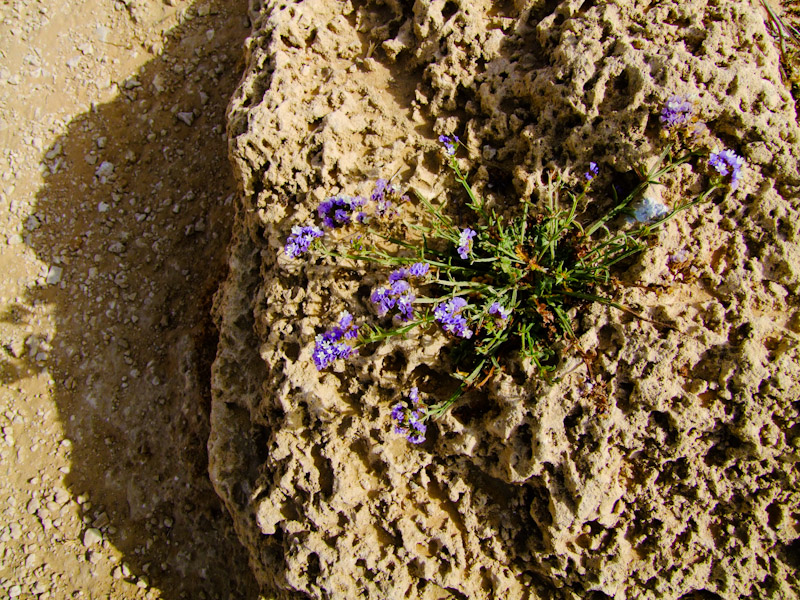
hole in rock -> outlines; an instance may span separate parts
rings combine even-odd
[[[664,431],[666,437],[666,441],[669,445],[673,445],[677,438],[677,433],[672,425],[668,413],[660,411],[652,411],[651,417],[655,425],[659,428]]]
[[[315,581],[320,573],[320,561],[319,556],[315,553],[310,553],[308,557],[307,573],[310,580]]]
[[[445,3],[445,4],[442,10],[442,15],[445,21],[449,19],[458,11],[458,6],[454,1],[449,1]]]
[[[407,364],[407,360],[405,355],[400,349],[383,359],[383,371],[396,372],[400,372],[404,370]]]
[[[570,430],[577,426],[577,425],[584,413],[583,408],[579,403],[565,418],[563,422],[565,429]]]
[[[334,478],[334,472],[329,460],[322,455],[320,448],[316,447],[312,447],[311,451],[315,466],[318,472],[318,480],[322,496],[326,499],[330,498],[333,490]]]
[[[696,590],[688,593],[680,597],[679,600],[724,600],[719,595],[704,589],[700,590]]]
[[[473,392],[464,396],[462,402],[458,403],[452,411],[453,416],[463,424],[470,424],[477,420],[484,420],[496,416],[500,413],[500,409],[496,402],[489,398],[488,394],[483,392]]]
[[[788,564],[796,569],[800,569],[800,538],[797,538],[783,548],[787,563]]]
[[[299,357],[300,349],[300,345],[296,342],[291,342],[286,345],[285,352],[286,356],[290,361],[295,362]]]
[[[780,505],[776,502],[774,502],[765,509],[768,515],[768,522],[769,526],[776,530],[781,523],[783,522],[783,517]]]

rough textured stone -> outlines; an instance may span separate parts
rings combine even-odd
[[[583,2],[577,1],[337,2],[306,0],[289,4],[253,1],[247,72],[229,108],[230,151],[243,189],[227,279],[214,304],[221,340],[214,368],[210,471],[215,487],[232,513],[261,583],[285,598],[679,598],[700,590],[717,597],[797,598],[798,422],[798,227],[800,132],[792,99],[780,79],[777,52],[754,3],[742,1]],[[596,214],[609,206],[610,183],[659,153],[658,110],[671,94],[691,94],[719,147],[730,147],[751,160],[741,187],[673,220],[623,278],[652,287],[621,289],[620,301],[676,329],[664,329],[603,306],[577,316],[581,347],[597,354],[592,368],[608,388],[608,407],[599,407],[586,392],[587,366],[567,350],[559,369],[560,381],[547,386],[525,365],[510,367],[436,423],[425,445],[413,448],[391,432],[388,410],[402,392],[413,384],[440,396],[450,366],[438,356],[447,340],[433,334],[383,344],[371,354],[319,374],[310,360],[314,337],[344,308],[368,316],[363,289],[382,277],[370,269],[338,267],[328,260],[290,261],[280,253],[291,226],[309,221],[319,201],[327,195],[366,193],[372,178],[394,174],[429,197],[449,198],[456,216],[463,199],[449,182],[437,135],[460,134],[476,186],[497,206],[513,211],[519,197],[538,196],[549,169],[581,173],[592,159],[603,169],[587,211]],[[700,175],[685,169],[665,178],[660,200],[672,204],[700,190]],[[668,257],[683,250],[691,259],[696,276],[682,281],[666,266]]]

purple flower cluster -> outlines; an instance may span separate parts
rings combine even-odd
[[[320,372],[339,358],[346,359],[358,352],[343,340],[354,340],[358,335],[358,326],[354,325],[352,316],[348,311],[341,312],[339,323],[330,330],[322,334],[316,335],[315,346],[312,356],[316,367]]]
[[[460,257],[465,260],[468,258],[468,254],[471,252],[473,243],[472,240],[476,235],[475,231],[468,227],[461,231],[459,239],[459,244],[457,250]]]
[[[502,320],[507,320],[511,313],[511,311],[503,307],[498,301],[493,302],[488,311],[490,315],[494,315],[498,316]]]
[[[424,422],[426,416],[420,401],[417,387],[412,387],[409,392],[408,397],[411,402],[412,406],[408,407],[402,403],[398,403],[392,408],[391,417],[396,423],[394,429],[395,433],[405,436],[410,443],[419,444],[425,441],[425,436],[427,427]]]
[[[691,123],[694,112],[694,107],[692,103],[688,98],[682,96],[672,95],[667,101],[661,112],[660,120],[665,130],[681,127],[686,127]]]
[[[438,304],[434,310],[435,320],[440,323],[445,332],[467,339],[471,338],[473,333],[469,328],[466,319],[460,312],[467,306],[467,301],[460,297],[457,297],[450,300]]]
[[[398,201],[408,200],[407,196],[400,195],[400,188],[385,179],[381,178],[376,180],[375,187],[371,195],[371,201],[375,203],[375,216],[382,218],[387,216],[390,217],[396,216],[397,212],[393,200]]]
[[[322,237],[324,234],[321,229],[313,225],[307,226],[301,226],[297,225],[292,228],[292,233],[288,238],[284,250],[286,255],[292,258],[296,258],[306,253],[314,239]]]
[[[710,154],[709,161],[709,165],[715,169],[722,177],[731,175],[730,184],[731,190],[736,190],[741,179],[741,170],[745,160],[731,150],[723,150],[721,151],[715,151]]]
[[[409,321],[413,316],[413,301],[417,298],[412,292],[409,283],[403,279],[397,279],[388,286],[381,286],[373,291],[370,298],[371,302],[377,305],[378,315],[383,316],[393,309],[398,310],[398,315],[401,321]]]
[[[445,153],[449,156],[453,156],[456,152],[457,148],[460,143],[460,139],[456,136],[451,137],[444,135],[439,135],[439,141],[445,146]]]
[[[397,310],[400,321],[410,321],[413,316],[413,302],[417,297],[412,293],[410,284],[405,279],[417,279],[425,277],[429,271],[430,264],[419,262],[406,267],[399,268],[389,273],[389,286],[382,286],[374,290],[369,300],[378,306],[378,315],[383,316],[393,309]]]
[[[318,208],[318,213],[325,226],[332,229],[340,227],[351,223],[353,219],[353,213],[364,205],[366,201],[361,197],[338,196],[328,198],[321,202]],[[356,220],[361,222],[366,215],[359,211],[355,216]]]
[[[419,262],[412,264],[409,268],[402,267],[393,271],[389,276],[389,281],[393,283],[402,279],[411,278],[419,279],[424,277],[429,272],[430,266],[428,263]]]
[[[587,181],[592,181],[599,173],[599,168],[596,162],[590,162],[588,171],[583,175]]]

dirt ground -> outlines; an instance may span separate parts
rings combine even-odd
[[[208,370],[216,348],[216,334],[208,316],[212,296],[227,267],[225,254],[235,203],[235,190],[225,142],[225,107],[242,71],[242,44],[249,30],[245,1],[127,0],[11,0],[0,5],[0,487],[0,593],[12,598],[256,598],[257,590],[230,521],[208,481],[206,449],[209,405]]]

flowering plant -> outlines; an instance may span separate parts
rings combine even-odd
[[[597,163],[591,162],[581,181],[572,184],[554,175],[540,192],[543,208],[537,211],[531,199],[522,200],[520,213],[509,219],[476,195],[456,156],[461,143],[457,137],[440,136],[444,155],[457,183],[466,191],[466,205],[476,216],[470,227],[462,227],[422,195],[416,194],[427,218],[425,222],[411,225],[408,237],[395,237],[386,223],[408,199],[395,184],[379,179],[369,200],[339,196],[325,200],[317,210],[325,228],[359,227],[358,242],[347,249],[332,250],[324,245],[324,232],[314,225],[295,226],[283,252],[294,259],[316,247],[337,260],[367,261],[392,268],[386,283],[373,289],[369,298],[379,322],[355,326],[353,315],[344,311],[335,327],[317,336],[312,358],[319,371],[357,354],[357,348],[420,329],[440,328],[453,344],[454,376],[461,384],[449,397],[426,405],[416,386],[391,411],[395,431],[414,443],[424,442],[429,420],[445,413],[467,389],[479,387],[513,354],[533,363],[543,377],[550,377],[558,364],[555,342],[564,338],[578,346],[572,323],[574,313],[590,303],[599,302],[631,312],[609,296],[613,267],[644,249],[648,236],[678,213],[706,200],[714,190],[727,184],[734,190],[740,182],[743,159],[731,151],[693,149],[704,131],[689,100],[671,96],[659,117],[669,143],[650,169],[641,172],[639,183],[621,201],[614,190],[614,205],[599,219],[583,224],[576,213],[601,172]],[[694,162],[708,155],[709,186],[697,197],[670,208],[643,195],[666,174],[684,164]],[[629,216],[615,233],[608,227],[614,218],[626,212]],[[682,155],[672,155],[676,146],[683,147]]]

